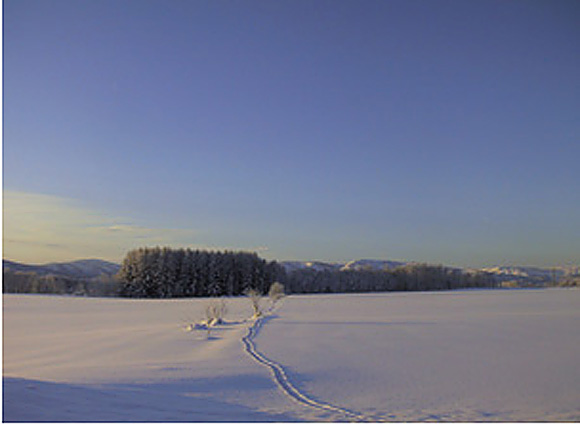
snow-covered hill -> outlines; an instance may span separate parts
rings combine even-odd
[[[478,269],[450,267],[446,268],[459,272],[470,273],[484,272],[492,275],[497,282],[515,281],[521,284],[540,285],[545,285],[574,275],[578,276],[580,271],[580,267],[576,266],[546,268],[514,266],[496,266]],[[287,273],[301,269],[312,269],[318,271],[336,270],[345,271],[352,271],[371,270],[380,271],[389,270],[403,266],[417,264],[416,262],[385,260],[361,259],[352,261],[345,263],[328,263],[317,261],[293,261],[280,263],[285,267]]]
[[[387,270],[406,265],[408,262],[397,261],[383,260],[361,259],[361,260],[350,261],[340,268],[343,270]]]
[[[563,267],[543,268],[533,267],[511,266],[495,266],[497,267],[484,268],[480,270],[486,272],[493,274],[500,281],[509,281],[524,282],[532,284],[546,284],[552,282],[556,282],[567,276],[578,274],[578,267]]]
[[[317,271],[329,271],[339,270],[343,271],[350,270],[365,270],[369,269],[374,270],[382,270],[394,268],[408,264],[407,262],[398,261],[380,260],[363,259],[359,260],[355,260],[344,263],[333,263],[317,261],[284,261],[280,264],[289,272],[302,269],[309,269]]]
[[[53,263],[38,265],[34,265],[24,264],[6,260],[3,260],[3,268],[8,268],[13,271],[33,272],[39,275],[47,275],[49,274],[77,278],[94,278],[103,274],[108,275],[116,274],[119,271],[120,265],[106,261],[95,259],[88,259],[62,263]]]
[[[316,261],[283,261],[279,263],[284,267],[287,272],[290,272],[303,269],[311,269],[317,271],[337,270],[343,267],[345,265],[341,263],[331,263]]]

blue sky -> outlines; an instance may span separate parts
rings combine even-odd
[[[4,257],[19,261],[40,262],[96,257],[117,261],[133,246],[162,245],[254,250],[267,259],[313,259],[339,262],[357,258],[403,259],[466,266],[505,264],[545,265],[580,262],[580,6],[577,1],[311,0],[274,1],[120,0],[4,0]]]

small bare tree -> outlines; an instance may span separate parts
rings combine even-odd
[[[271,286],[269,292],[269,298],[271,302],[272,307],[280,300],[285,296],[284,290],[284,286],[280,283],[278,282],[274,282]]]
[[[204,308],[205,316],[205,320],[198,323],[190,323],[184,327],[187,332],[198,330],[203,330],[207,332],[207,338],[210,338],[212,328],[217,325],[223,324],[225,323],[224,318],[227,312],[227,306],[224,298],[219,300],[209,300]]]
[[[221,300],[213,300],[209,302],[205,308],[206,319],[206,323],[208,327],[209,327],[224,323],[224,318],[227,312],[227,307],[225,302],[222,298]]]
[[[262,316],[262,314],[260,306],[260,301],[262,296],[259,291],[253,288],[249,288],[245,290],[245,295],[249,297],[252,304],[253,309],[255,318]]]

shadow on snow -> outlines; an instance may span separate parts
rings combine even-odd
[[[3,378],[3,422],[36,422],[40,421],[55,422],[183,422],[207,421],[222,422],[248,421],[263,422],[291,422],[299,420],[283,414],[272,414],[241,405],[220,401],[213,397],[203,396],[218,391],[243,389],[248,391],[271,388],[271,382],[263,377],[247,375],[237,375],[218,378],[210,378],[142,384],[124,384],[80,385],[7,377]]]

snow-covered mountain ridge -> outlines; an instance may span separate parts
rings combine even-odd
[[[542,268],[536,267],[514,266],[496,266],[478,269],[466,268],[446,267],[451,269],[471,273],[480,272],[491,274],[495,277],[498,282],[515,281],[520,283],[541,284],[560,280],[566,277],[580,275],[580,266],[575,266]],[[316,271],[353,271],[367,270],[378,271],[390,270],[401,266],[419,264],[415,262],[384,260],[362,259],[360,260],[355,260],[344,263],[329,263],[317,261],[284,261],[280,263],[288,272],[304,269],[312,269]]]
[[[103,274],[108,275],[116,274],[120,270],[120,265],[106,261],[95,259],[87,259],[61,263],[51,263],[39,265],[34,265],[24,264],[6,260],[3,260],[3,269],[8,268],[13,271],[28,272],[32,272],[41,275],[53,275],[80,278],[95,278]]]
[[[311,269],[317,271],[331,271],[338,270],[342,271],[351,270],[380,270],[391,269],[411,263],[408,262],[383,260],[361,259],[359,260],[354,260],[344,263],[333,263],[317,261],[283,261],[279,263],[289,272],[302,269]]]
[[[287,272],[291,272],[296,270],[307,269],[311,269],[316,271],[337,270],[343,267],[345,265],[341,263],[330,263],[315,261],[283,261],[279,263],[284,267]]]
[[[513,266],[495,266],[497,267],[482,268],[481,271],[493,274],[503,281],[514,280],[520,282],[522,281],[534,283],[544,283],[554,281],[558,281],[567,276],[578,276],[580,268],[578,266],[542,268],[535,267]]]
[[[360,259],[362,260],[354,260],[346,263],[340,268],[342,271],[349,270],[380,270],[391,269],[409,264],[409,262],[398,261],[384,260]]]

